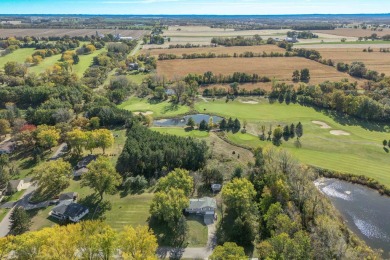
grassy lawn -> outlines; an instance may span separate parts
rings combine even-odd
[[[9,196],[7,196],[3,199],[2,203],[3,202],[18,201],[22,196],[24,194],[25,190],[20,190],[22,191],[18,191],[13,194]]]
[[[79,55],[80,60],[79,63],[73,66],[73,72],[76,73],[79,78],[81,78],[86,70],[91,66],[92,62],[94,57],[98,56],[98,55],[106,50],[107,49],[103,48],[99,50],[98,50],[91,54],[87,55]]]
[[[204,138],[209,136],[209,133],[206,131],[201,131],[197,130],[187,131],[183,128],[177,127],[154,127],[150,129],[161,133],[175,135],[185,137],[187,137]]]
[[[11,61],[15,61],[19,63],[24,63],[27,57],[32,55],[35,50],[34,48],[24,48],[14,51],[14,52],[2,57],[0,57],[0,69],[3,69],[4,65],[8,62]]]
[[[148,75],[150,74],[140,73],[133,73],[126,75],[127,78],[137,84],[142,84],[144,79],[147,75]]]
[[[58,54],[50,57],[45,58],[41,63],[35,66],[30,67],[28,70],[29,73],[34,73],[39,74],[46,71],[48,68],[56,64],[61,58],[62,54]]]
[[[132,97],[118,106],[120,108],[128,110],[135,112],[137,111],[141,112],[152,111],[153,113],[153,117],[157,118],[162,117],[171,117],[181,115],[186,113],[190,111],[190,109],[188,106],[176,105],[167,101],[157,103],[153,103],[149,102],[149,100],[145,98],[143,99],[135,97]]]
[[[229,133],[228,138],[234,143],[253,147],[264,146],[272,143],[260,141],[257,135],[260,134],[260,126],[265,125],[268,129],[271,124],[273,128],[278,125],[282,125],[301,122],[303,124],[304,134],[301,140],[302,148],[296,148],[294,144],[294,140],[284,141],[281,147],[286,149],[304,163],[328,169],[372,177],[384,184],[390,186],[390,164],[388,163],[390,155],[384,152],[381,144],[383,139],[388,139],[389,134],[384,131],[384,126],[329,116],[312,108],[293,104],[288,105],[276,103],[272,104],[265,100],[259,100],[259,104],[246,104],[236,101],[225,103],[225,100],[217,100],[213,102],[199,102],[194,107],[199,111],[204,111],[221,116],[237,118],[243,122],[245,119],[248,123],[248,134],[237,133],[235,134]],[[352,134],[348,136],[337,136],[330,134],[329,130],[342,130]],[[313,119],[327,123],[332,129],[322,129],[317,125],[312,123]]]
[[[9,209],[0,208],[0,223],[2,221],[5,216],[8,212]]]
[[[203,217],[199,216],[189,216],[188,218],[187,216],[187,221],[189,229],[187,238],[188,246],[189,247],[202,247],[206,246],[208,237],[208,229],[206,225],[205,225],[203,221]]]

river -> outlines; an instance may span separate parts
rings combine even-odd
[[[385,196],[381,196],[378,192],[367,187],[335,179],[322,178],[315,181],[315,184],[319,190],[328,196],[334,206],[342,215],[348,227],[371,247],[375,249],[382,249],[385,256],[389,256],[390,252],[390,198]]]

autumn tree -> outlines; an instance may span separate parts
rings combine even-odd
[[[70,132],[67,133],[67,142],[72,149],[78,157],[82,152],[82,149],[86,146],[87,138],[87,136],[85,132],[79,129],[75,129]]]
[[[167,191],[162,191],[155,193],[150,208],[150,212],[153,217],[160,221],[167,223],[169,228],[174,229],[179,220],[182,216],[182,211],[189,206],[189,200],[184,191],[180,189],[171,188]]]
[[[37,137],[38,142],[41,146],[46,148],[50,148],[50,149],[55,146],[58,145],[58,140],[60,139],[60,135],[59,131],[53,128],[48,128],[50,129],[45,129],[38,132]]]
[[[94,190],[99,196],[101,201],[103,200],[103,196],[106,192],[106,194],[112,194],[116,192],[116,187],[121,184],[122,178],[116,171],[114,167],[111,163],[109,159],[103,156],[99,156],[96,161],[90,163],[87,167],[89,171],[83,174],[81,181],[81,186],[85,187],[89,187]]]
[[[113,145],[114,143],[114,139],[113,135],[111,131],[106,129],[99,129],[93,131],[93,138],[95,138],[95,145],[103,150],[103,154],[105,154],[105,149]]]
[[[179,189],[183,190],[186,196],[189,196],[193,190],[194,186],[193,178],[189,175],[189,171],[182,169],[176,169],[172,171],[168,174],[168,175],[159,179],[157,186],[157,191],[160,191],[165,192],[171,189],[172,188]]]
[[[0,135],[3,136],[1,135],[6,135],[10,133],[11,131],[11,126],[9,121],[5,119],[0,119]]]
[[[212,260],[234,260],[247,259],[246,254],[245,256],[244,248],[239,246],[235,243],[231,242],[225,242],[222,247],[221,245],[220,245],[215,248],[212,254],[209,259]]]
[[[24,233],[28,231],[32,223],[29,216],[25,210],[21,207],[16,207],[12,212],[10,218],[10,233],[14,235],[19,235]]]
[[[158,248],[157,240],[152,231],[146,226],[139,226],[135,228],[130,226],[125,226],[123,231],[119,235],[119,246],[122,258],[124,259],[139,260],[157,260],[156,254],[157,246]]]
[[[299,70],[295,70],[293,73],[292,78],[294,82],[299,82],[300,78],[300,74]]]
[[[45,197],[58,194],[59,193],[70,185],[70,180],[72,177],[72,168],[70,164],[60,159],[61,160],[51,161],[45,162],[36,167],[33,171],[33,181],[38,187],[37,191],[34,193],[34,197],[38,196],[43,196]]]

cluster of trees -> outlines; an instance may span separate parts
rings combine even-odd
[[[286,125],[283,127],[279,125],[274,129],[272,129],[272,125],[271,124],[268,131],[266,136],[266,126],[264,125],[261,126],[261,134],[259,134],[259,138],[263,141],[267,140],[268,141],[272,141],[275,145],[279,146],[281,143],[282,138],[286,141],[288,141],[291,137],[291,139],[295,138],[296,135],[298,143],[300,139],[303,135],[303,127],[301,123],[300,121],[296,126],[292,123],[290,126]]]
[[[158,246],[156,236],[145,226],[140,226],[135,228],[130,226],[126,226],[119,232],[113,229],[107,224],[101,221],[84,221],[80,223],[63,226],[56,225],[37,231],[28,232],[21,235],[4,237],[0,238],[0,259],[7,259],[10,257],[17,259],[111,259],[119,256],[124,259],[142,259],[157,260],[156,251]]]
[[[272,80],[271,79],[265,76],[261,77],[260,75],[253,73],[255,74],[249,74],[242,72],[236,72],[230,75],[224,75],[220,74],[216,75],[213,72],[210,71],[206,72],[202,75],[196,74],[188,74],[184,79],[184,81],[189,82],[194,81],[198,83],[199,85],[208,84],[212,84],[237,83],[250,83],[265,82],[269,82]]]
[[[77,55],[86,55],[91,54],[97,50],[95,49],[100,49],[104,47],[104,45],[99,42],[98,41],[95,45],[91,43],[92,44],[85,44],[76,50]],[[98,47],[94,46],[97,45]]]
[[[241,128],[241,124],[240,122],[237,118],[233,120],[232,118],[229,118],[227,121],[224,117],[219,123],[219,128],[223,131],[229,131],[229,130],[234,132],[238,132]]]
[[[117,171],[123,175],[127,173],[132,173],[136,175],[142,175],[148,179],[153,177],[156,178],[164,174],[164,172],[172,170],[176,168],[181,168],[191,170],[196,170],[204,166],[207,156],[207,144],[203,141],[201,142],[192,138],[186,138],[162,134],[148,129],[137,124],[134,124],[128,131],[126,143],[117,163],[116,167]]]
[[[315,50],[300,48],[301,49],[296,48],[292,50],[294,54],[295,55],[299,57],[304,57],[304,58],[313,60],[318,61],[320,60],[322,56],[321,55],[319,51]]]
[[[300,71],[299,70],[295,70],[293,73],[292,78],[294,82],[300,82],[298,81],[304,82],[308,82],[310,79],[310,73],[309,69],[305,68]]]
[[[383,140],[383,142],[382,142],[384,150],[388,153],[389,152],[390,144],[390,140],[386,141],[388,140]]]
[[[246,38],[241,36],[233,37],[235,38],[223,37],[213,37],[211,41],[212,44],[215,44],[227,46],[249,46],[260,45],[264,44],[263,40],[259,35],[255,35],[255,36]]]
[[[246,247],[254,243],[260,259],[321,259],[344,258],[352,259],[365,258],[374,258],[378,256],[352,233],[348,231],[335,213],[330,203],[322,196],[313,183],[316,176],[310,169],[297,163],[287,152],[273,147],[257,148],[254,153],[255,157],[255,164],[249,169],[249,178],[235,178],[224,186],[222,193],[224,205],[223,217],[217,228],[218,243],[225,246],[218,248],[218,252],[222,252],[232,250],[233,254],[240,254],[240,249],[232,244],[228,245],[223,243],[233,242],[240,246]]]
[[[287,37],[297,37],[299,39],[307,39],[318,38],[318,35],[315,34],[309,31],[288,31],[287,33]]]
[[[380,50],[378,51],[385,53],[389,53],[390,52],[390,48],[380,48]]]
[[[107,95],[110,101],[116,104],[118,104],[125,100],[128,96],[136,90],[137,86],[136,84],[132,82],[125,76],[121,75],[122,76],[117,76],[111,79],[109,84],[107,87],[109,91],[108,91]]]
[[[370,70],[368,70],[363,62],[352,62],[350,65],[345,63],[340,62],[342,63],[337,63],[336,67],[338,71],[342,72],[346,72],[350,75],[354,77],[367,79],[368,80],[372,80],[377,82],[382,80],[383,79],[385,75],[384,74],[380,74],[376,71]]]
[[[0,48],[4,49],[4,51],[0,53],[0,56],[4,56],[11,53],[16,50],[20,48],[21,44],[21,42],[14,37],[9,37],[3,40],[0,40]]]
[[[150,212],[152,217],[151,222],[153,227],[153,221],[157,222],[159,226],[163,226],[165,230],[166,241],[172,245],[179,244],[185,240],[188,229],[188,225],[183,214],[183,209],[188,208],[189,204],[189,197],[192,193],[194,188],[194,181],[187,170],[179,169],[173,169],[167,176],[160,178],[157,184],[156,192],[154,195],[150,208]]]
[[[202,95],[207,97],[222,96],[227,96],[230,94],[230,90],[225,88],[221,88],[213,87],[211,88],[207,88],[203,90]],[[238,88],[238,90],[236,94],[234,95],[245,96],[264,96],[266,93],[266,91],[262,89],[258,88],[252,90],[248,90],[245,88]]]
[[[84,74],[83,81],[84,84],[91,88],[95,88],[104,83],[108,76],[109,71],[119,66],[121,62],[123,63],[126,61],[127,57],[131,50],[135,48],[137,41],[133,40],[134,41],[118,42],[113,42],[106,45],[108,52],[100,54],[93,59],[93,65],[86,70]]]
[[[103,154],[105,154],[105,150],[110,147],[114,144],[114,139],[113,135],[110,130],[104,129],[98,129],[91,131],[84,131],[78,128],[66,133],[66,141],[71,149],[76,154],[74,155],[80,156],[83,150],[83,149],[88,150],[92,153],[94,148],[100,148],[103,150]],[[98,120],[98,118],[94,118],[94,120]]]
[[[171,45],[170,44],[168,48],[170,49],[179,48],[193,48],[206,47],[210,47],[210,45],[205,45],[195,44],[187,43],[185,44],[181,44]]]

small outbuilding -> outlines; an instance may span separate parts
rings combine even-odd
[[[215,192],[220,192],[222,188],[222,185],[220,184],[212,184],[211,187],[212,191]]]
[[[66,193],[63,193],[59,195],[59,200],[60,202],[67,201],[76,202],[78,197],[78,193],[76,192],[70,192]]]

